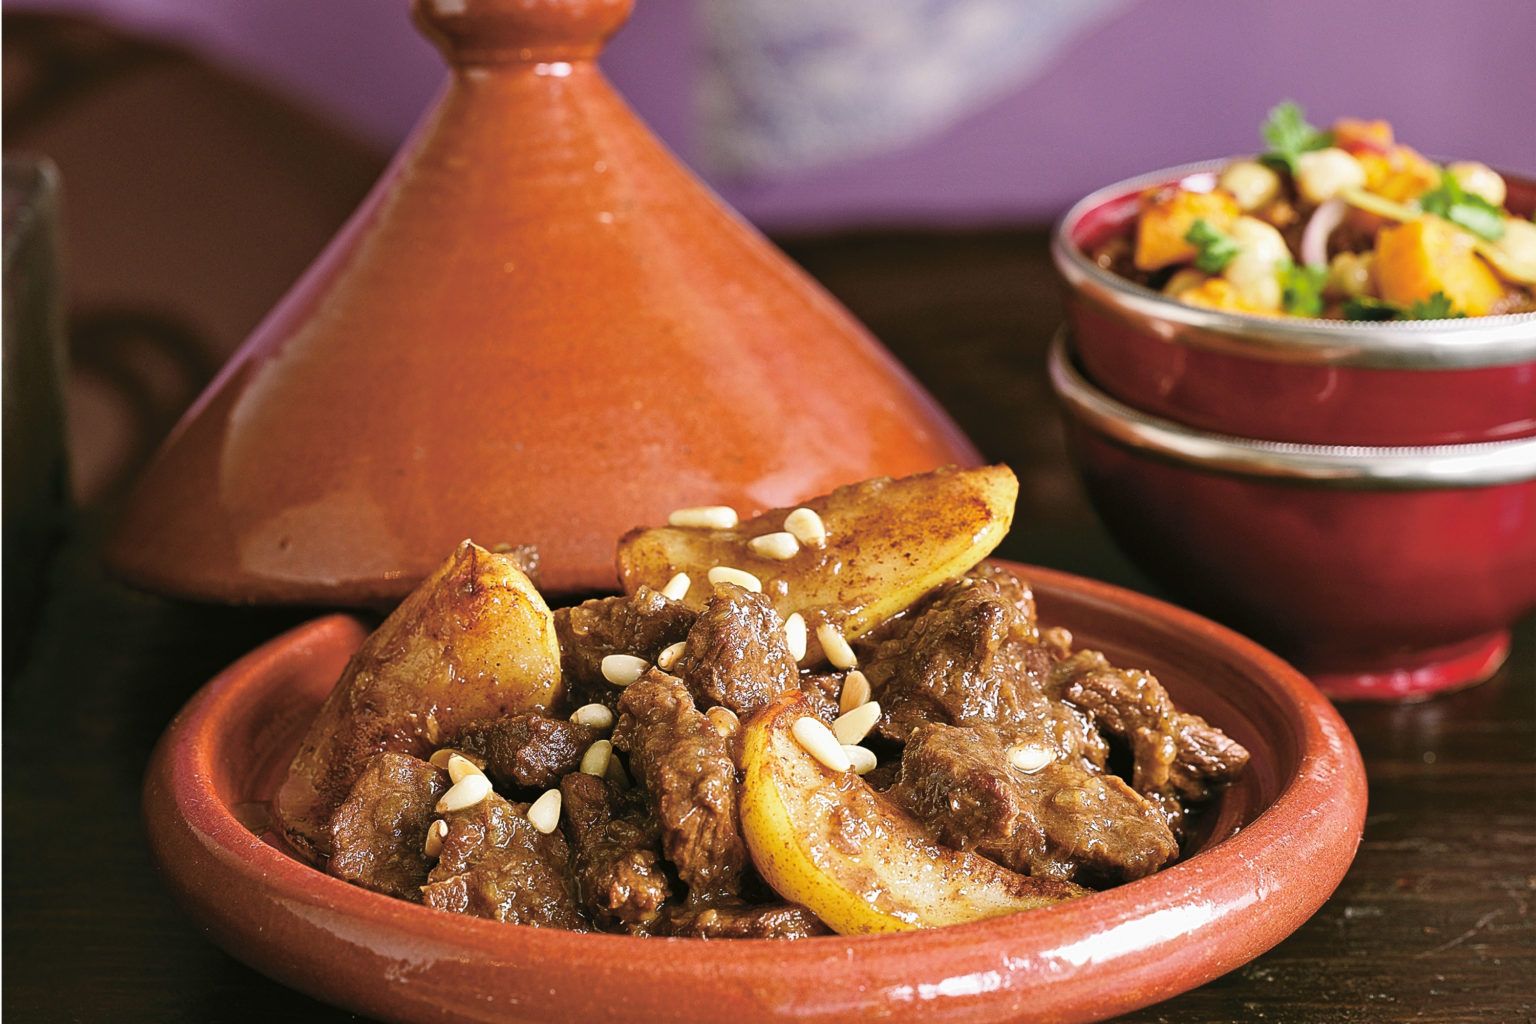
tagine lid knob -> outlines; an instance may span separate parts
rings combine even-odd
[[[499,64],[582,60],[596,57],[609,38],[623,26],[632,11],[632,0],[413,0],[412,13],[419,28],[443,53],[454,67]]]

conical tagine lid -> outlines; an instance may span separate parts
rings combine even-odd
[[[187,413],[137,485],[108,549],[109,565],[128,582],[172,595],[229,602],[376,604],[399,598],[463,539],[537,546],[545,591],[567,596],[614,589],[616,539],[631,526],[661,522],[674,507],[730,503],[744,513],[787,504],[870,475],[900,475],[980,457],[934,402],[844,309],[701,186],[651,135],[602,77],[594,59],[629,14],[629,0],[417,0],[415,18],[452,64],[451,81],[358,212]]]

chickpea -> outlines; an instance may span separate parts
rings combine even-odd
[[[1486,165],[1475,161],[1461,161],[1449,164],[1446,169],[1466,193],[1478,196],[1496,207],[1503,207],[1507,194],[1506,183],[1500,175]]]
[[[1522,283],[1536,284],[1536,223],[1516,217],[1507,219],[1503,236],[1490,244],[1500,257],[1497,266],[1504,275]]]
[[[1255,217],[1245,215],[1237,218],[1227,232],[1238,247],[1241,255],[1246,255],[1256,261],[1266,263],[1272,266],[1291,259],[1290,251],[1282,234],[1272,225]]]
[[[1228,232],[1240,250],[1223,270],[1222,276],[1231,284],[1244,305],[1257,310],[1278,311],[1282,302],[1282,292],[1277,269],[1290,260],[1290,253],[1283,237],[1272,225],[1251,216],[1241,216],[1232,225]]]
[[[1266,205],[1278,197],[1281,189],[1281,181],[1276,172],[1263,164],[1252,160],[1238,160],[1227,165],[1218,176],[1217,186],[1233,194],[1241,211],[1248,212]]]
[[[1350,298],[1374,296],[1375,288],[1372,274],[1373,252],[1362,253],[1340,252],[1330,261],[1326,286],[1328,292]]]
[[[1228,265],[1223,275],[1232,286],[1243,305],[1254,310],[1275,311],[1280,308],[1283,294],[1274,264],[1260,261],[1240,253]]]
[[[1163,294],[1173,297],[1177,297],[1187,290],[1198,287],[1207,279],[1207,275],[1197,269],[1191,267],[1187,267],[1177,271],[1171,276],[1162,289]]]
[[[1297,158],[1296,185],[1302,196],[1313,203],[1322,203],[1346,189],[1363,187],[1367,180],[1367,173],[1363,165],[1351,154],[1341,149],[1330,147],[1300,154]]]

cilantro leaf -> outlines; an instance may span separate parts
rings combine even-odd
[[[1282,289],[1282,304],[1285,312],[1293,315],[1311,317],[1321,316],[1324,310],[1323,291],[1328,275],[1328,267],[1321,265],[1299,265],[1288,263],[1280,267],[1278,274]]]
[[[1402,311],[1400,307],[1382,300],[1366,296],[1350,298],[1344,304],[1342,312],[1345,319],[1351,321],[1385,321],[1401,318]]]
[[[1380,299],[1364,296],[1350,299],[1342,306],[1345,320],[1358,321],[1414,320],[1457,319],[1466,317],[1465,313],[1456,310],[1447,295],[1441,291],[1435,291],[1427,299],[1417,300],[1405,308]]]
[[[1204,272],[1213,274],[1220,273],[1237,254],[1240,247],[1232,237],[1214,227],[1204,217],[1195,220],[1183,239],[1195,246],[1198,251],[1194,261],[1196,267]]]
[[[1408,320],[1424,320],[1466,318],[1466,313],[1455,310],[1448,296],[1443,291],[1435,291],[1427,299],[1417,300],[1404,311],[1400,318]]]
[[[1326,148],[1332,144],[1332,134],[1318,129],[1306,121],[1302,108],[1292,101],[1286,100],[1272,109],[1259,133],[1269,148],[1261,157],[1265,162],[1282,165],[1294,175],[1297,170],[1296,158],[1302,153]]]
[[[1440,185],[1420,197],[1419,203],[1421,210],[1441,217],[1486,240],[1495,241],[1503,236],[1505,227],[1503,211],[1482,197],[1465,191],[1453,174],[1442,171]]]

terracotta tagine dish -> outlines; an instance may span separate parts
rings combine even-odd
[[[376,604],[397,600],[460,540],[537,546],[552,595],[614,589],[613,538],[629,526],[702,501],[763,509],[872,475],[904,475],[947,463],[976,464],[979,454],[934,401],[849,314],[759,234],[722,205],[653,137],[603,78],[595,58],[630,13],[630,0],[416,0],[414,18],[451,64],[452,79],[358,212],[189,410],[139,482],[108,548],[109,565],[128,582],[170,595],[225,602]]]

